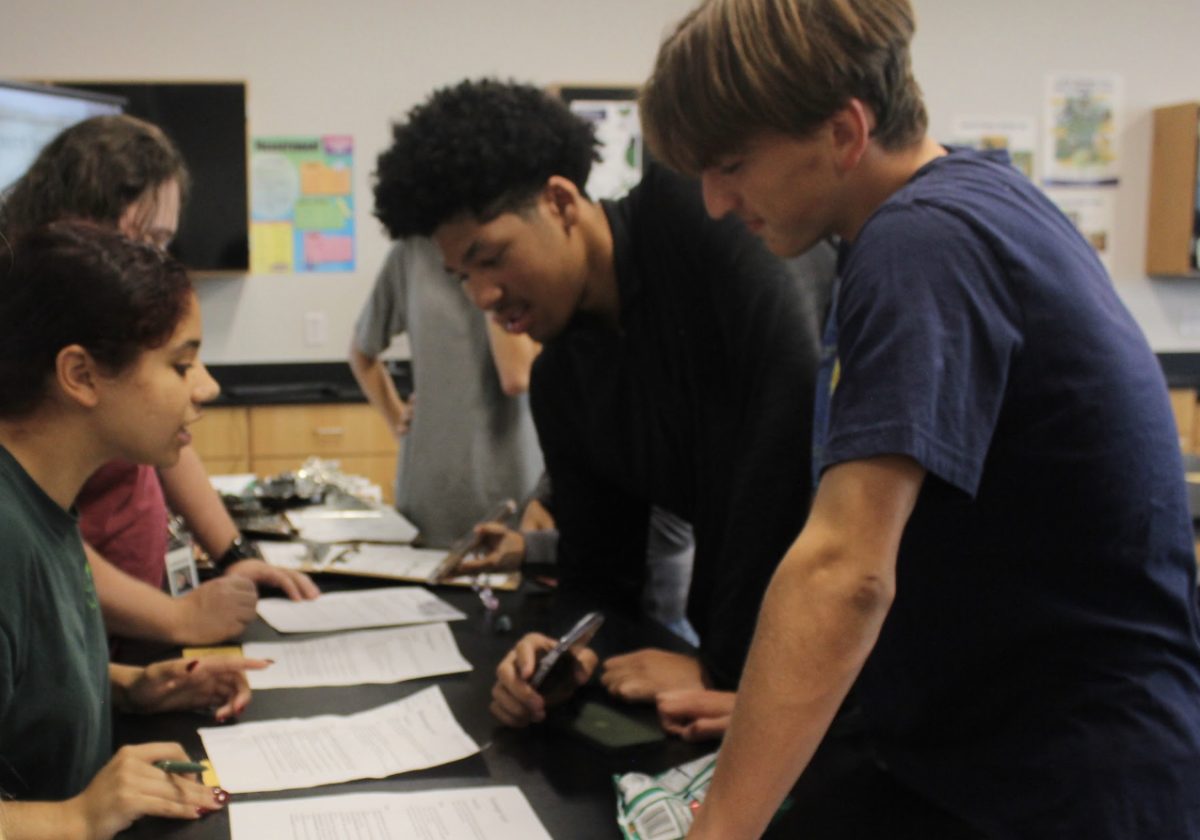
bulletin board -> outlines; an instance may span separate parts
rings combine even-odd
[[[586,186],[587,194],[593,199],[613,199],[621,197],[640,181],[646,158],[637,106],[637,90],[636,86],[568,85],[555,85],[550,89],[565,101],[573,112],[593,123],[600,146],[601,161],[594,164]]]

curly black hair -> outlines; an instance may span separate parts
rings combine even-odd
[[[393,124],[393,144],[379,156],[374,177],[375,213],[393,238],[430,234],[443,223],[466,211],[482,222],[526,205],[553,174],[566,177],[583,191],[591,166],[599,157],[592,124],[572,113],[563,101],[537,87],[489,78],[465,81],[436,91],[426,101],[407,112],[407,121]]]

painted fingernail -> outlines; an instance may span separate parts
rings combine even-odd
[[[275,664],[276,661],[273,659],[268,659],[270,658],[263,660],[266,662],[270,664]]]
[[[186,672],[190,673],[199,665],[199,660],[193,660],[187,664],[186,668]]]
[[[203,817],[209,814],[214,812],[214,809],[211,809],[203,807],[197,807],[196,812],[198,817]]]
[[[219,787],[214,787],[212,790],[214,800],[218,805],[223,806],[229,801],[230,795],[227,791]]]

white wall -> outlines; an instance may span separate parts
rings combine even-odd
[[[1200,2],[1193,0],[1017,0],[999,4],[980,0],[913,0],[918,14],[918,31],[914,46],[915,72],[925,91],[934,136],[948,137],[954,116],[988,113],[1036,115],[1041,129],[1046,73],[1066,71],[1117,73],[1123,77],[1123,126],[1119,138],[1121,169],[1118,193],[1113,275],[1119,291],[1157,351],[1200,351],[1200,280],[1147,280],[1143,270],[1146,229],[1152,108],[1200,98],[1200,56],[1194,37],[1200,30]]]
[[[646,75],[666,28],[692,6],[692,0],[349,0],[333,3],[310,0],[42,0],[33,3],[5,0],[0,20],[0,78],[246,79],[251,135],[347,133],[354,135],[359,268],[353,274],[204,279],[200,291],[206,322],[206,358],[210,363],[319,361],[343,359],[354,318],[386,249],[386,239],[371,214],[370,176],[375,157],[389,140],[389,124],[433,88],[469,76],[492,74],[537,83],[636,83]],[[1119,289],[1158,350],[1200,350],[1200,282],[1147,280],[1142,273],[1151,107],[1200,97],[1200,55],[1191,36],[1200,31],[1200,3],[1195,0],[1042,0],[914,0],[920,22],[914,56],[937,136],[946,136],[953,116],[989,113],[1041,115],[1044,75],[1055,70],[1122,73],[1125,111],[1114,272]],[[307,311],[327,314],[330,338],[321,348],[303,346],[303,321]]]

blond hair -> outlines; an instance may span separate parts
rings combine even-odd
[[[914,144],[923,138],[928,121],[919,88],[911,72],[909,46],[916,23],[908,0],[707,0],[685,17],[660,47],[655,68],[639,97],[646,140],[653,153],[672,167],[692,175],[712,165],[720,156],[737,151],[753,135],[767,130],[804,137],[854,98],[866,104],[876,117],[872,137],[886,149],[895,150]]]

